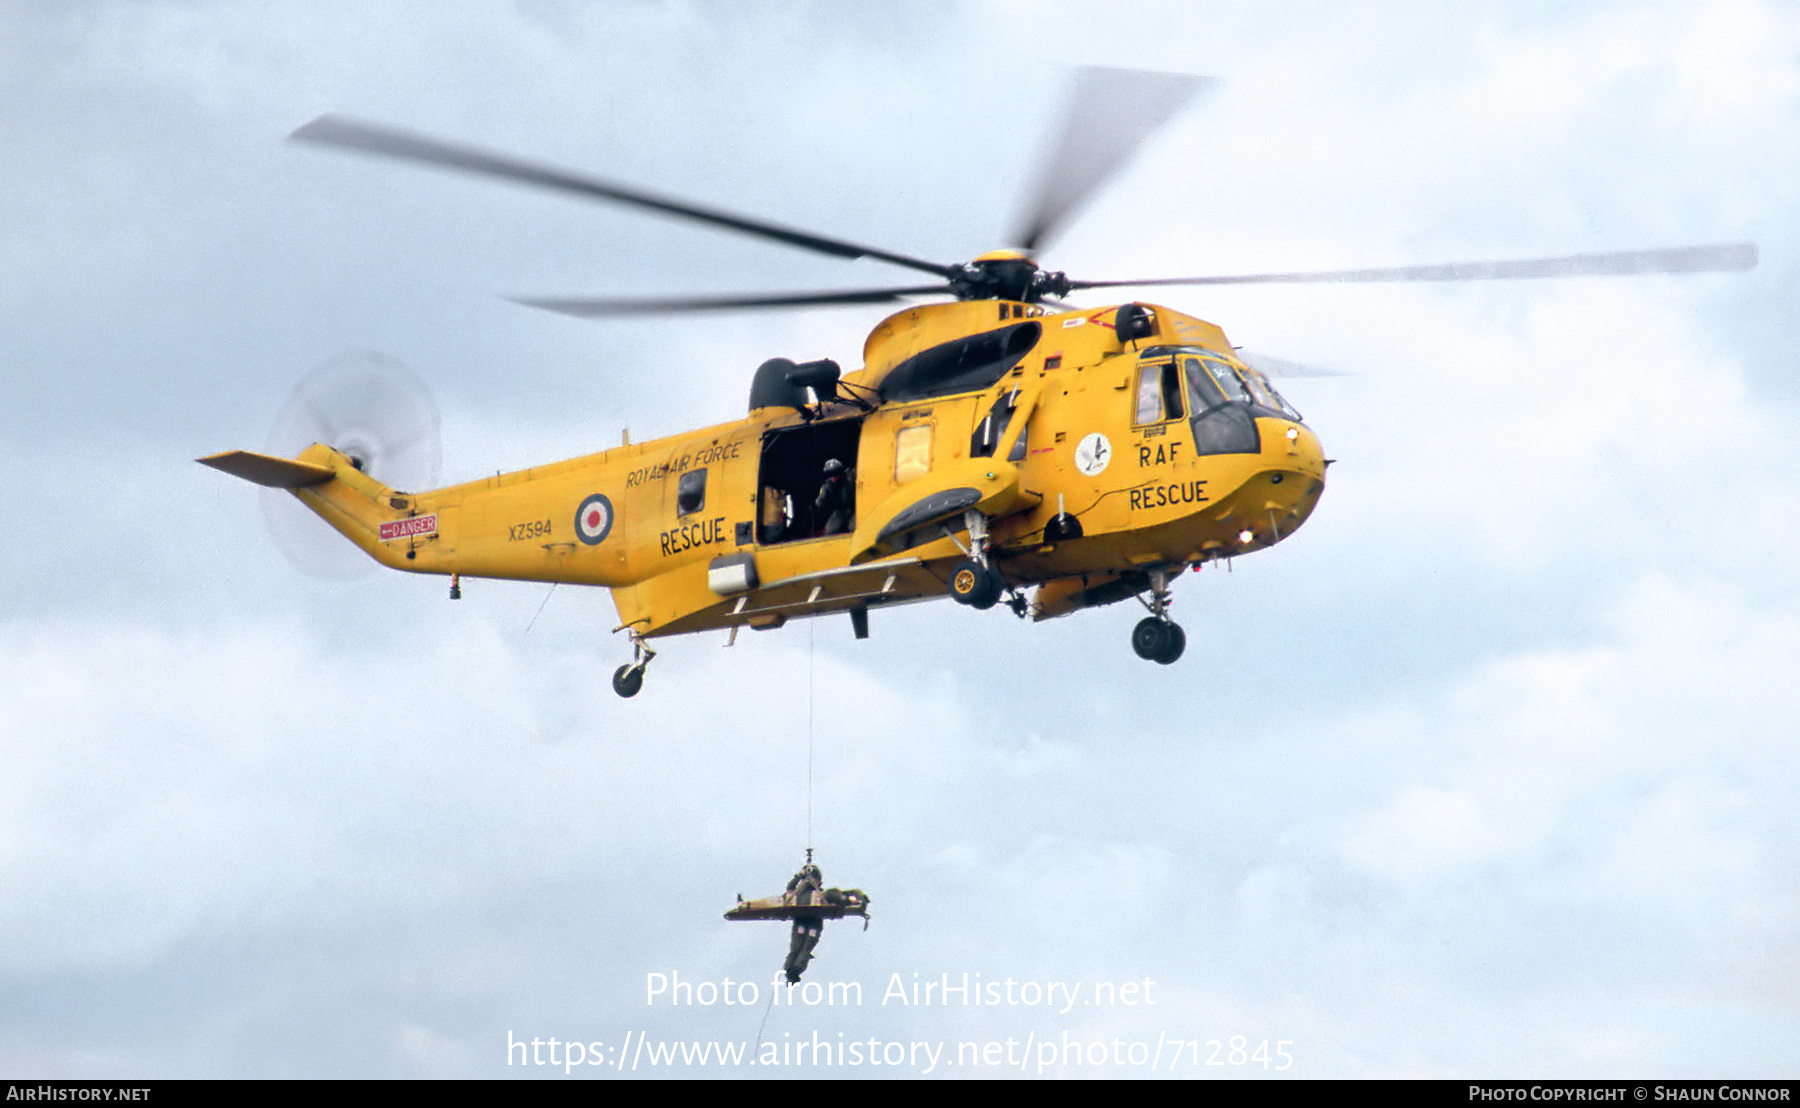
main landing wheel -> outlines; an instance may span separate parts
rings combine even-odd
[[[634,697],[641,690],[645,671],[642,665],[629,664],[620,666],[615,672],[612,678],[613,690],[622,698]]]
[[[981,610],[989,609],[996,603],[1004,586],[998,572],[971,559],[965,559],[957,564],[950,579],[950,595],[959,603]]]
[[[1152,617],[1141,620],[1132,632],[1132,647],[1139,657],[1165,665],[1171,664],[1181,657],[1185,649],[1185,634],[1180,626],[1168,620]]]

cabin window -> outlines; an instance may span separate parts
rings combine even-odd
[[[971,438],[969,457],[991,457],[1005,433],[1017,406],[1018,392],[1016,388],[1001,395],[978,424]]]
[[[678,482],[677,497],[677,515],[684,516],[697,512],[704,508],[707,470],[703,468],[682,474]]]
[[[932,425],[921,423],[901,428],[895,436],[895,463],[894,478],[896,483],[904,483],[925,475],[929,471],[932,439]]]
[[[1134,424],[1143,425],[1181,418],[1184,414],[1179,372],[1174,362],[1141,365],[1138,370]]]
[[[889,402],[908,401],[985,389],[994,385],[1035,347],[1042,336],[1042,324],[1034,320],[1013,324],[931,347],[902,361],[887,374],[879,388],[883,399]],[[1003,320],[1007,309],[1001,306]]]

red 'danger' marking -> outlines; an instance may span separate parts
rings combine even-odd
[[[437,516],[434,514],[381,523],[378,530],[379,541],[389,541],[394,539],[432,535],[437,531]]]

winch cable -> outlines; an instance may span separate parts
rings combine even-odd
[[[543,600],[526,627],[524,633],[528,635],[538,618],[542,613],[555,589],[558,582],[552,582],[550,588],[546,593]]]
[[[775,990],[771,987],[769,1002],[765,1007],[765,1011],[759,1026],[755,1044],[751,1055],[753,1063],[756,1056],[760,1051],[760,1045],[769,1014],[772,1009],[773,1001],[776,994]]]
[[[814,758],[815,646],[815,621],[808,620],[808,699],[807,734],[807,781],[806,864],[811,865],[813,857],[813,792]],[[760,1045],[777,988],[772,986],[769,1001],[759,1025],[755,1044],[752,1054],[753,1059],[760,1051]]]
[[[808,620],[808,691],[807,744],[807,822],[806,845],[807,860],[810,864],[813,851],[813,802],[815,690],[814,673],[815,649],[814,651],[816,621]]]

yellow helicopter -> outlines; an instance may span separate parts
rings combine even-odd
[[[1265,549],[1293,535],[1318,505],[1329,461],[1299,414],[1216,325],[1161,305],[1135,302],[1090,309],[1066,301],[1073,292],[1128,286],[1522,278],[1751,269],[1756,247],[1734,244],[1524,260],[1326,272],[1089,281],[1039,267],[1037,248],[1209,79],[1095,68],[1078,73],[1068,112],[1010,248],[955,265],[932,262],[697,205],[561,169],[344,117],[324,116],[295,131],[293,138],[622,203],[841,258],[870,258],[933,275],[929,285],[766,295],[520,301],[579,316],[893,302],[950,296],[892,313],[869,333],[859,367],[772,357],[753,373],[745,419],[449,487],[417,492],[388,486],[360,442],[316,442],[292,458],[232,450],[200,462],[295,497],[383,566],[450,576],[455,598],[462,576],[608,586],[634,654],[612,677],[619,696],[638,693],[657,638],[696,631],[777,628],[791,618],[848,612],[857,638],[867,637],[869,609],[945,596],[980,610],[1004,600],[1017,616],[1040,620],[1136,597],[1149,611],[1130,636],[1137,655],[1166,666],[1183,654],[1186,635],[1169,617],[1172,584],[1183,570]]]

